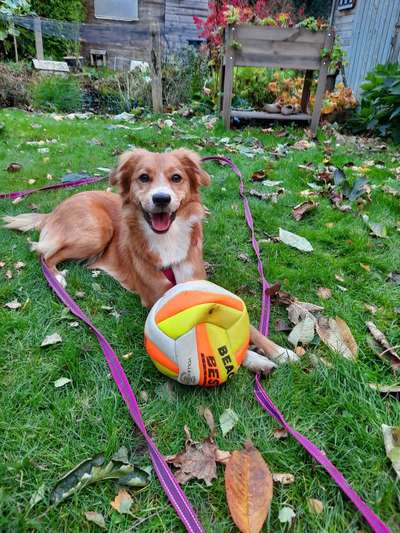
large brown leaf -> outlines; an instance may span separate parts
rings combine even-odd
[[[345,358],[352,360],[355,360],[357,356],[358,348],[357,344],[347,324],[343,319],[336,317],[336,319],[323,317],[320,317],[316,323],[316,330],[322,341],[335,351],[341,354]]]
[[[233,452],[225,470],[225,484],[227,500],[231,515],[236,525],[242,533],[258,533],[261,529],[265,521],[269,511],[271,503],[273,491],[273,481],[271,473],[267,465],[258,450],[253,446],[251,442],[245,442],[245,450]]]
[[[194,478],[205,481],[206,485],[211,486],[212,482],[217,476],[217,471],[216,462],[225,463],[230,455],[230,452],[225,452],[218,449],[211,436],[206,439],[202,442],[194,442],[191,438],[189,429],[186,425],[184,429],[186,435],[185,450],[173,455],[165,457],[166,461],[173,464],[178,469],[175,473],[176,478],[181,485]]]

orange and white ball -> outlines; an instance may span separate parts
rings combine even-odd
[[[156,367],[164,374],[184,384],[210,387],[222,384],[236,372],[246,355],[249,343],[249,319],[246,307],[242,299],[219,286],[207,281],[192,281],[176,285],[165,293],[152,308],[147,318],[145,328],[145,347]]]

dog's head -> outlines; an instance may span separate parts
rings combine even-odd
[[[198,200],[197,194],[200,186],[207,186],[210,182],[210,177],[201,167],[199,155],[187,149],[180,149],[165,153],[153,153],[141,148],[121,154],[118,166],[111,176],[111,185],[119,185],[124,205],[130,204],[141,209],[144,217],[154,232],[159,233],[164,233],[168,231],[180,208],[194,200]]]

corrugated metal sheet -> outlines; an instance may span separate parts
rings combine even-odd
[[[335,22],[337,33],[341,36],[343,44],[348,56],[348,64],[345,70],[348,84],[354,90],[356,94],[360,94],[360,86],[366,75],[377,64],[387,62],[390,54],[392,41],[396,24],[399,20],[400,14],[400,0],[358,0],[355,8],[350,12],[335,12]]]

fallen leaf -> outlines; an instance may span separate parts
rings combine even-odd
[[[260,171],[256,171],[252,174],[250,179],[253,181],[262,181],[265,179],[266,175],[264,170],[258,170]]]
[[[19,270],[25,267],[27,265],[23,262],[21,261],[17,261],[19,262],[15,263],[14,268],[17,270]]]
[[[31,509],[38,503],[44,499],[46,487],[43,483],[32,495],[30,499],[29,504],[30,509]]]
[[[224,437],[225,437],[228,432],[232,430],[239,420],[239,419],[238,415],[230,408],[225,410],[222,414],[219,419],[221,430]]]
[[[171,463],[179,469],[174,473],[176,478],[180,484],[185,483],[194,478],[200,480],[204,480],[207,486],[211,486],[213,480],[217,477],[216,468],[216,462],[220,459],[226,462],[226,452],[218,450],[216,445],[210,436],[202,442],[194,442],[191,438],[189,430],[187,426],[183,427],[186,435],[185,450],[176,454],[169,456],[165,458],[168,463]]]
[[[129,493],[124,489],[120,489],[115,499],[111,502],[111,506],[121,514],[131,514],[130,509],[133,503],[133,500]]]
[[[315,333],[315,318],[311,315],[307,315],[304,319],[297,323],[291,332],[288,337],[288,341],[296,347],[299,343],[305,344],[309,344],[313,340]]]
[[[0,268],[3,268],[6,264],[4,261],[0,261]]]
[[[35,179],[31,178],[32,179],[28,179],[28,183],[29,185],[33,185],[36,181]]]
[[[393,427],[382,424],[382,429],[385,448],[387,457],[391,460],[394,469],[397,475],[397,478],[400,479],[400,426]]]
[[[124,360],[128,360],[132,358],[133,354],[133,352],[129,352],[127,353],[122,355],[122,359]]]
[[[355,360],[357,356],[358,348],[353,336],[348,326],[344,320],[338,317],[335,318],[337,319],[321,317],[316,321],[316,331],[323,342],[332,349],[348,359]]]
[[[10,172],[18,172],[23,168],[21,164],[17,163],[10,163],[7,168],[7,171]]]
[[[75,296],[76,298],[81,299],[79,298],[84,298],[85,296],[85,292],[81,291],[76,291]]]
[[[85,517],[88,521],[93,523],[103,529],[107,529],[106,523],[104,518],[102,514],[97,512],[89,511],[90,512],[85,512]]]
[[[263,186],[270,187],[275,187],[282,184],[283,182],[284,181],[267,180],[263,180],[262,183]]]
[[[12,274],[11,270],[7,270],[5,274],[5,276],[7,279],[11,279],[13,278],[13,274]]]
[[[305,238],[283,229],[279,227],[279,237],[282,242],[301,251],[308,252],[312,252],[313,248],[310,242]]]
[[[6,303],[4,306],[12,310],[16,310],[20,308],[21,308],[22,304],[15,299],[11,301]]]
[[[339,275],[336,274],[335,277],[336,280],[340,282],[345,282],[345,278],[343,276]]]
[[[278,440],[285,439],[288,437],[288,433],[286,429],[280,428],[276,428],[278,429],[274,429],[273,434],[274,438]]]
[[[54,333],[54,334],[44,337],[46,338],[42,341],[41,346],[41,347],[45,347],[51,345],[52,345],[63,342],[61,337],[58,333]]]
[[[369,386],[372,389],[382,394],[400,394],[400,385],[382,385],[370,383]]]
[[[250,262],[250,258],[249,258],[248,254],[242,252],[238,254],[238,257],[241,261],[246,262]]]
[[[371,235],[382,238],[386,238],[388,237],[387,233],[387,229],[383,224],[379,223],[370,222],[369,219],[368,215],[363,215],[362,218],[371,231]]]
[[[400,272],[393,272],[389,273],[389,274],[387,278],[387,282],[388,281],[392,282],[396,284],[400,284]]]
[[[323,287],[320,287],[317,291],[318,296],[323,299],[327,299],[331,298],[332,294],[332,293],[331,289]]]
[[[370,272],[371,272],[371,266],[367,264],[360,263],[360,265],[365,271]]]
[[[149,402],[148,401],[148,395],[147,391],[143,390],[144,391],[140,391],[139,396],[141,400],[145,403]]]
[[[277,332],[286,331],[291,331],[292,327],[290,325],[288,321],[281,319],[277,319],[275,322],[275,329]]]
[[[276,203],[278,199],[279,195],[283,194],[284,192],[284,188],[280,188],[273,192],[265,193],[252,189],[248,192],[249,195],[257,198],[261,200],[269,201],[270,200],[274,203]]]
[[[296,346],[294,350],[297,356],[302,357],[305,355],[306,351],[302,346]]]
[[[305,214],[317,208],[318,204],[309,200],[299,204],[295,206],[292,210],[292,215],[294,219],[298,221],[302,219]]]
[[[272,475],[273,481],[279,483],[283,485],[287,485],[292,483],[296,480],[295,479],[294,475],[289,473],[273,473]]]
[[[315,146],[315,142],[311,142],[305,139],[302,139],[293,144],[292,148],[298,150],[306,150],[310,148]]]
[[[369,304],[364,303],[364,307],[365,309],[373,314],[377,314],[376,313],[378,309],[375,305]]]
[[[212,437],[215,433],[215,423],[213,415],[211,411],[208,407],[202,406],[199,407],[199,412],[201,416],[203,416],[210,430]]]
[[[50,497],[51,504],[57,504],[89,485],[94,483],[112,479],[118,481],[119,485],[131,487],[144,487],[150,482],[150,474],[148,470],[144,468],[140,468],[130,463],[123,462],[116,456],[121,455],[120,449],[106,465],[104,456],[100,454],[92,458],[84,460],[58,480],[51,492]]]
[[[389,359],[393,370],[400,370],[400,358],[394,348],[388,341],[386,337],[376,326],[372,321],[367,321],[366,325],[375,340],[384,350],[379,355],[379,357]]]
[[[322,513],[324,509],[324,505],[323,504],[320,500],[312,498],[309,498],[308,501],[308,505],[310,512],[317,514],[321,514]]]
[[[15,205],[16,205],[22,202],[23,198],[22,196],[18,196],[18,197],[13,200],[12,199],[12,204]]]
[[[266,519],[270,508],[273,492],[273,481],[271,473],[266,463],[259,452],[250,442],[245,442],[245,450],[233,452],[225,470],[225,485],[227,501],[231,515],[236,525],[242,533],[257,533],[261,530]]]
[[[75,328],[79,326],[79,322],[75,321],[71,322],[68,325],[73,328]]]
[[[60,388],[66,385],[67,384],[72,382],[72,380],[70,378],[62,377],[54,381],[54,387],[56,388]]]
[[[312,318],[314,313],[318,314],[319,313],[324,310],[324,307],[313,304],[306,302],[301,302],[296,300],[290,304],[287,310],[289,319],[292,323],[297,324],[302,320],[304,320],[307,316]]]
[[[290,526],[292,522],[296,515],[295,511],[290,507],[284,507],[280,509],[279,513],[278,518],[281,523],[286,524],[286,523]]]

